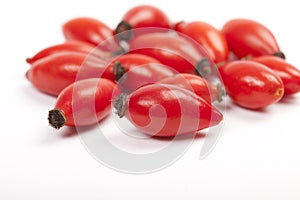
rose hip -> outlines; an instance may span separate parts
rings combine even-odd
[[[170,27],[170,22],[168,18],[164,12],[158,8],[153,6],[147,5],[143,5],[141,6],[137,6],[130,9],[124,16],[122,20],[118,25],[115,30],[115,34],[117,34],[118,39],[121,40],[126,40],[126,41],[130,40],[133,36],[138,36],[136,35],[140,34],[133,29],[140,28],[145,28],[149,27],[154,28],[152,27],[169,29]],[[122,33],[124,34],[119,34]]]
[[[283,82],[284,86],[284,94],[289,95],[287,94],[292,94],[300,92],[300,70],[295,67],[284,60],[280,58],[273,56],[259,56],[261,57],[257,57],[250,59],[253,61],[263,64],[271,69],[279,75]]]
[[[70,85],[61,92],[58,97],[55,105],[54,109],[50,110],[48,116],[49,124],[54,128],[58,129],[64,126],[86,126],[94,124],[98,122],[104,118],[110,113],[111,109],[111,101],[114,90],[116,85],[111,81],[107,79],[100,78],[94,78],[90,79],[87,79],[76,82]]]
[[[255,21],[247,19],[234,19],[229,21],[223,26],[222,31],[225,36],[230,49],[234,54],[240,58],[251,56],[274,55],[285,59],[285,55],[281,51],[274,35],[268,28],[261,24]]]
[[[201,97],[208,102],[212,102],[217,100],[221,101],[223,96],[225,95],[225,92],[220,83],[216,86],[210,83],[203,78],[193,74],[181,73],[179,74],[175,74],[175,75],[164,79],[158,82],[158,83],[175,85],[189,90]]]
[[[142,54],[147,55],[156,59],[160,61],[161,63],[171,67],[175,70],[180,73],[197,73],[204,76],[210,73],[212,69],[209,65],[211,64],[205,56],[204,51],[198,48],[190,41],[183,37],[177,35],[173,35],[168,33],[150,33],[148,34],[142,35],[134,39],[130,43],[130,52]]]
[[[141,54],[129,53],[131,54],[124,54],[118,57],[117,57],[110,62],[109,67],[114,69],[114,74],[116,82],[117,81],[128,71],[135,67],[140,66],[145,64],[156,63],[160,63],[158,60],[149,56]]]
[[[243,107],[251,109],[257,109],[265,107],[275,103],[279,101],[282,97],[284,93],[284,86],[282,81],[280,77],[274,72],[266,66],[262,64],[252,61],[234,61],[220,67],[219,70],[225,86],[227,94],[232,98],[235,103]]]
[[[222,32],[209,24],[204,22],[199,21],[196,21],[188,23],[183,22],[177,23],[175,26],[175,30],[192,38],[193,39],[201,46],[205,49],[208,55],[213,61],[215,63],[223,62],[228,60],[229,54],[228,46],[225,37]]]
[[[64,35],[67,40],[77,40],[87,42],[96,46],[104,50],[108,50],[111,51],[116,49],[117,48],[117,44],[115,42],[113,38],[113,30],[111,29],[106,25],[102,22],[96,19],[85,17],[81,17],[79,18],[75,18],[70,20],[63,24],[62,30]],[[105,44],[101,42],[106,41]]]
[[[48,56],[55,54],[70,52],[70,53],[74,52],[75,53],[85,53],[98,58],[103,59],[110,59],[113,55],[109,52],[103,51],[99,49],[93,45],[85,42],[77,41],[73,40],[75,41],[67,41],[64,43],[51,46],[44,49],[35,54],[33,57],[25,59],[30,64],[32,64],[37,61]]]
[[[54,54],[39,60],[33,63],[31,67],[26,73],[26,78],[38,89],[43,92],[56,96],[66,87],[72,83],[77,79],[93,78],[102,76],[104,78],[109,78],[113,80],[113,74],[106,70],[106,62],[96,58],[92,57],[87,57],[87,54],[83,53],[77,53],[65,52],[67,53]]]
[[[222,114],[215,108],[193,92],[176,86],[157,84],[152,84],[140,88],[127,96],[124,94],[119,95],[114,101],[114,107],[119,117],[125,117],[138,129],[143,132],[152,136],[165,137],[172,137],[180,134],[195,133],[203,129],[219,124],[223,118]]]

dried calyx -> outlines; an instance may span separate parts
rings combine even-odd
[[[113,71],[115,80],[118,81],[126,72],[125,68],[124,68],[120,62],[115,62],[113,65]]]
[[[125,21],[121,21],[118,25],[116,29],[115,30],[116,37],[117,37],[119,41],[126,40],[124,41],[129,41],[133,36],[133,32],[132,27],[129,23]]]
[[[280,58],[285,59],[286,58],[284,53],[282,52],[275,52],[273,55]]]
[[[127,95],[123,93],[121,93],[113,102],[114,110],[115,108],[115,113],[121,118],[125,115],[126,107],[126,101]]]
[[[59,128],[63,127],[66,122],[66,120],[64,114],[61,110],[55,109],[51,110],[50,109],[48,116],[49,125],[56,129],[61,129]]]
[[[212,70],[210,62],[207,58],[205,58],[201,60],[196,64],[195,68],[196,70],[196,74],[202,77],[204,77],[212,73]]]
[[[224,86],[220,83],[219,83],[216,85],[217,89],[217,101],[220,102],[224,99],[222,98],[226,96],[226,92]]]

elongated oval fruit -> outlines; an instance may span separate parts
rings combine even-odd
[[[130,93],[143,86],[150,84],[156,83],[165,78],[173,76],[175,72],[167,66],[159,63],[146,63],[146,64],[135,66],[131,66],[122,76],[118,81],[118,84],[121,89],[124,93]],[[121,65],[115,65],[114,67],[114,71],[122,71],[118,68],[123,66],[121,66]]]
[[[66,87],[72,83],[77,79],[93,78],[100,77],[101,74],[103,78],[109,78],[114,79],[112,71],[106,70],[106,62],[90,57],[83,53],[69,53],[65,53],[55,54],[39,60],[39,61],[33,63],[30,69],[26,73],[26,78],[38,89],[43,92],[56,96]]]
[[[70,52],[79,53],[83,53],[90,54],[94,56],[102,59],[106,59],[111,58],[112,55],[108,52],[101,51],[100,49],[96,49],[96,47],[90,43],[72,40],[73,41],[67,41],[64,43],[51,46],[41,50],[32,57],[31,58],[27,58],[26,61],[30,64],[31,64],[41,59],[54,54]]]
[[[48,116],[49,124],[54,128],[58,129],[64,126],[86,126],[94,124],[98,122],[104,118],[110,113],[111,109],[111,101],[114,90],[116,85],[111,81],[107,79],[100,78],[94,78],[90,79],[81,80],[70,85],[61,92],[57,99],[54,109],[50,110]]]
[[[173,75],[174,71],[168,67],[162,64],[157,60],[147,55],[139,54],[131,53],[133,54],[125,54],[115,59],[111,62],[109,67],[113,68],[114,75],[117,82],[122,91],[126,93],[130,93],[143,85],[155,83],[162,79]]]
[[[140,88],[127,96],[123,94],[119,95],[114,101],[114,107],[117,114],[121,117],[125,117],[139,130],[152,136],[163,137],[170,137],[182,134],[195,133],[203,129],[219,124],[222,120],[223,116],[219,111],[200,97],[188,90],[175,86],[159,84],[152,84]]]
[[[171,67],[180,73],[195,73],[197,72],[201,75],[205,75],[209,73],[204,69],[211,69],[210,67],[208,68],[207,63],[208,59],[203,56],[204,52],[197,48],[188,40],[184,38],[179,36],[166,33],[151,33],[142,35],[134,39],[130,42],[130,52],[142,54],[147,55],[156,59],[160,61],[161,63]]]
[[[225,86],[227,94],[230,96],[235,103],[243,107],[251,109],[257,109],[266,107],[279,101],[283,97],[284,91],[284,86],[282,81],[280,77],[273,71],[266,66],[262,64],[252,61],[234,61],[220,67],[219,70]]]
[[[183,22],[177,23],[175,26],[175,30],[192,38],[207,51],[209,57],[216,63],[227,61],[229,56],[229,52],[227,43],[225,38],[222,32],[214,27],[210,25],[207,23],[199,21],[196,21],[188,23]]]
[[[240,58],[251,56],[274,55],[285,59],[285,55],[281,51],[274,35],[268,28],[261,24],[255,21],[248,19],[234,19],[229,21],[223,26],[222,31],[226,39],[230,49],[234,54]]]
[[[140,28],[145,28],[149,27],[164,28],[169,29],[170,27],[170,22],[168,18],[164,12],[158,8],[153,6],[147,5],[140,5],[142,6],[137,6],[132,8],[126,12],[122,19],[122,20],[118,25],[115,30],[115,34],[118,34],[117,36],[119,40],[126,40],[126,41],[130,40],[133,36],[137,36],[138,32],[134,32],[136,31],[133,29]],[[121,33],[126,33],[124,34],[120,34]]]
[[[180,74],[175,74],[174,76],[168,77],[158,82],[158,83],[165,84],[169,84],[184,88],[189,90],[193,92],[208,102],[212,102],[217,101],[215,100],[221,101],[223,96],[225,95],[223,87],[220,85],[215,86],[207,81],[203,78],[199,76],[192,74],[182,73],[178,73]]]
[[[284,92],[286,95],[300,92],[300,70],[294,66],[290,64],[284,60],[280,58],[272,56],[259,56],[261,57],[257,57],[250,59],[253,61],[263,64],[271,69],[279,75],[283,82],[284,86]]]
[[[105,50],[115,50],[117,45],[114,42],[112,35],[113,37],[113,30],[108,27],[107,25],[100,21],[96,19],[85,17],[78,17],[80,18],[75,18],[70,20],[63,24],[62,29],[64,35],[67,40],[77,40],[87,42]],[[106,41],[105,44],[99,45],[104,41]]]
[[[146,55],[133,53],[128,53],[130,54],[124,54],[118,57],[117,57],[110,62],[110,67],[114,68],[114,73],[115,79],[116,81],[120,79],[125,73],[135,67],[140,66],[145,64],[156,63],[161,63],[156,59]]]

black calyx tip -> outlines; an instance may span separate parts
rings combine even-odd
[[[218,102],[222,102],[224,96],[225,98],[226,95],[226,91],[224,87],[221,83],[218,83],[217,86],[217,100]]]
[[[52,109],[54,110],[50,110],[48,116],[49,125],[56,129],[61,129],[59,128],[63,127],[66,122],[66,119],[63,112],[62,111],[57,109]]]
[[[207,58],[203,58],[203,59],[199,61],[196,65],[195,70],[196,70],[196,74],[202,77],[206,76],[212,73],[212,70],[210,62]]]
[[[111,57],[116,57],[124,54],[128,52],[128,51],[123,48],[119,48],[118,50],[114,51],[113,50],[110,54]]]
[[[285,59],[286,59],[286,57],[284,53],[282,52],[275,52],[273,55],[280,58]]]
[[[133,32],[132,27],[129,23],[125,21],[121,21],[118,25],[116,29],[115,30],[116,37],[117,37],[119,41],[126,40],[124,41],[129,41],[133,36]]]
[[[125,115],[126,107],[126,103],[127,95],[123,93],[121,93],[113,102],[113,106],[115,110],[115,113],[121,118]]]
[[[116,81],[118,81],[126,72],[125,68],[124,68],[120,62],[115,62],[113,65],[113,72],[115,80]]]

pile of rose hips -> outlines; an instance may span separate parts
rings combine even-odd
[[[95,124],[107,116],[111,111],[111,105],[120,117],[124,116],[136,127],[141,131],[147,134],[164,137],[180,134],[191,133],[219,124],[224,116],[211,104],[216,100],[221,101],[225,94],[222,84],[215,84],[209,79],[219,73],[224,83],[226,92],[236,104],[249,109],[259,109],[278,102],[283,96],[300,92],[300,71],[286,61],[271,31],[258,22],[246,19],[234,19],[228,22],[219,30],[204,22],[198,21],[188,23],[182,22],[172,24],[166,15],[156,7],[150,6],[138,6],[131,9],[125,14],[114,31],[103,23],[95,19],[89,18],[75,18],[63,24],[63,32],[67,42],[46,48],[26,60],[31,66],[25,76],[38,90],[57,97],[57,101],[54,109],[50,111],[48,119],[51,126],[58,129],[65,125],[70,126],[85,126]]]

